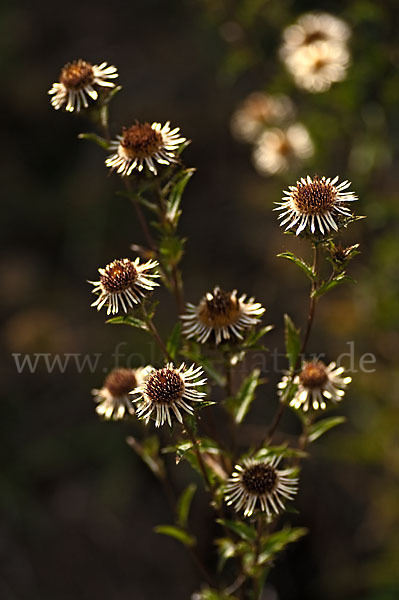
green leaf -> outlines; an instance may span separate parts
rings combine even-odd
[[[222,519],[217,519],[217,522],[223,526],[226,527],[238,535],[242,539],[246,541],[255,541],[257,536],[256,532],[254,528],[242,522],[238,521],[234,521]]]
[[[230,538],[226,537],[224,538],[220,538],[215,540],[215,542],[218,547],[219,560],[218,567],[219,573],[223,568],[228,559],[233,558],[236,554],[236,546]]]
[[[298,257],[291,252],[285,252],[277,255],[277,257],[285,258],[295,263],[299,267],[300,267],[305,274],[313,281],[316,279],[316,275],[314,271],[312,266],[308,264],[302,259]]]
[[[195,598],[199,600],[238,600],[236,596],[228,595],[215,589],[202,587],[201,591],[193,594],[192,598],[196,597]]]
[[[166,347],[169,354],[174,361],[175,361],[179,351],[180,346],[182,323],[178,322],[174,327],[167,341]]]
[[[78,135],[78,139],[85,139],[91,141],[95,143],[104,149],[108,150],[109,148],[109,143],[105,139],[98,135],[94,133],[88,132],[90,133],[82,133]]]
[[[286,355],[291,369],[295,369],[301,346],[300,333],[300,329],[297,329],[288,314],[284,314],[285,330],[285,339]]]
[[[177,237],[177,236],[166,235],[161,239],[159,250],[162,257],[168,266],[177,265],[180,261],[183,255],[186,239]]]
[[[126,315],[122,316],[113,317],[107,320],[106,323],[115,324],[120,324],[132,326],[132,327],[148,331],[148,327],[146,323],[142,320],[131,316],[132,315]]]
[[[187,525],[188,517],[192,500],[197,488],[196,484],[191,483],[187,487],[183,492],[180,497],[177,504],[177,522],[179,526],[183,528]]]
[[[307,456],[307,453],[305,451],[283,445],[279,446],[271,446],[259,449],[253,456],[255,458],[261,460],[272,457],[277,456],[285,458],[302,457],[302,458]]]
[[[338,285],[347,282],[354,282],[354,279],[342,272],[335,277],[331,280],[323,282],[320,287],[312,292],[312,297],[318,298],[323,295]]]
[[[257,342],[266,334],[274,328],[274,325],[267,325],[257,330],[255,329],[252,331],[242,345],[245,348],[251,348],[255,346],[256,346]]]
[[[253,399],[254,401],[256,389],[259,384],[260,373],[261,373],[260,369],[255,369],[243,382],[239,391],[235,397],[227,399],[226,405],[228,409],[234,417],[234,421],[238,424],[242,422],[249,410]]]
[[[154,528],[154,531],[157,533],[169,536],[179,541],[184,545],[188,547],[193,547],[196,543],[196,538],[183,529],[175,526],[167,525],[159,525]]]
[[[179,209],[183,193],[188,182],[194,173],[196,169],[185,169],[178,174],[177,180],[174,184],[167,201],[167,205],[166,216],[167,220],[176,225],[181,212]]]
[[[108,88],[106,92],[106,96],[103,98],[102,99],[103,104],[109,104],[109,103],[114,97],[118,92],[122,90],[122,86],[120,85],[115,87],[111,89]]]
[[[306,528],[291,528],[287,527],[270,535],[269,535],[261,545],[261,551],[258,558],[257,564],[261,565],[271,560],[274,556],[282,551],[287,545],[296,541],[308,533]]]
[[[333,417],[324,419],[319,421],[314,424],[309,428],[308,439],[310,443],[314,442],[316,440],[329,430],[345,422],[346,418],[342,416]]]
[[[127,444],[138,454],[143,461],[157,477],[162,478],[164,475],[164,462],[158,457],[159,445],[159,439],[155,436],[150,436],[141,444],[132,436],[128,436],[126,439]]]

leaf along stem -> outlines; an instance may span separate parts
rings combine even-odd
[[[300,349],[286,389],[289,390],[294,379],[297,371],[301,363],[303,355],[305,352],[314,320],[315,311],[317,303],[317,298],[313,293],[318,289],[319,283],[319,258],[320,252],[318,243],[313,242],[313,264],[312,268],[316,278],[312,282],[310,292],[310,297],[308,314],[306,328]],[[276,412],[265,439],[265,444],[267,445],[271,443],[273,436],[285,411],[285,407],[284,396],[280,401],[279,406]]]

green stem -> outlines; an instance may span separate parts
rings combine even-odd
[[[124,177],[124,181],[126,189],[127,189],[128,195],[131,200],[134,207],[141,227],[147,242],[148,246],[156,253],[157,248],[156,244],[154,240],[148,227],[146,219],[142,210],[139,202],[136,196],[132,191],[130,182],[127,177]]]
[[[201,453],[198,442],[195,435],[193,431],[185,420],[184,424],[184,428],[189,438],[193,445],[193,450],[195,454],[205,483],[208,490],[211,494],[214,500],[214,488],[209,478]]]
[[[317,299],[314,295],[314,292],[318,289],[319,281],[319,244],[313,241],[313,271],[316,276],[311,285],[309,307],[306,328],[298,356],[287,385],[287,394],[290,389],[296,373],[300,366],[307,346],[314,320],[315,311],[317,303]],[[285,410],[285,406],[286,394],[281,398],[280,403],[266,436],[265,441],[266,445],[270,444],[273,438],[275,432],[279,424]]]
[[[104,136],[106,140],[109,144],[110,140],[109,125],[109,107],[108,103],[106,103],[101,106],[100,111],[100,122],[104,132]]]
[[[261,548],[261,539],[263,534],[263,530],[264,522],[263,515],[259,514],[257,520],[257,535],[255,543],[254,567],[256,568]],[[261,577],[253,577],[253,600],[258,600],[262,591],[262,587]]]
[[[149,331],[160,348],[168,362],[173,363],[173,360],[167,349],[165,344],[162,339],[156,327],[151,318],[148,314],[144,302],[141,306],[142,308],[142,313],[144,320],[146,323]]]

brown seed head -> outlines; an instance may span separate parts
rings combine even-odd
[[[328,377],[324,363],[320,361],[315,362],[311,362],[305,363],[299,376],[300,381],[304,387],[309,388],[317,388],[322,386],[328,381]]]
[[[139,124],[141,123],[137,123],[128,128],[123,129],[121,145],[129,158],[146,158],[154,156],[161,147],[163,142],[162,135],[159,131],[154,130],[149,123]]]
[[[240,315],[240,311],[239,300],[229,292],[218,289],[211,295],[207,296],[201,300],[198,315],[199,320],[207,326],[216,328],[225,327],[235,323]]]
[[[246,468],[242,476],[242,482],[247,492],[259,496],[266,493],[272,493],[276,487],[277,477],[276,469],[270,465],[262,464],[258,464]]]
[[[311,183],[297,182],[296,189],[292,191],[292,200],[301,214],[314,215],[322,215],[333,208],[337,197],[337,189],[330,183],[327,184],[324,180],[316,176]]]
[[[129,369],[115,369],[107,376],[104,383],[104,387],[108,390],[111,395],[115,397],[121,397],[127,395],[131,391],[137,386],[137,381],[133,370]]]
[[[105,290],[110,293],[115,293],[122,292],[131,287],[137,281],[137,271],[133,263],[130,259],[125,258],[114,261],[105,267],[105,273],[100,276],[100,281]]]
[[[183,380],[180,374],[176,370],[168,368],[164,368],[154,371],[148,378],[145,385],[145,392],[152,402],[159,404],[163,404],[170,405],[176,402],[182,398],[185,389]]]
[[[60,75],[60,82],[64,85],[66,89],[71,90],[78,91],[83,89],[89,85],[93,84],[94,76],[93,68],[91,64],[80,59],[67,64],[63,68]]]

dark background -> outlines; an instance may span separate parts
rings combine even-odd
[[[267,308],[266,321],[277,325],[267,344],[282,350],[282,313],[288,311],[299,325],[305,321],[308,285],[294,267],[274,255],[292,248],[307,257],[307,245],[281,233],[271,209],[285,187],[307,172],[349,178],[360,198],[355,211],[369,218],[352,225],[343,238],[344,244],[360,243],[362,252],[350,270],[359,283],[334,290],[321,304],[309,351],[326,353],[329,360],[348,350],[347,342],[353,339],[356,357],[372,352],[377,360],[375,373],[357,372],[341,410],[348,423],[317,442],[302,474],[295,522],[310,528],[310,535],[287,551],[273,571],[267,597],[285,600],[392,600],[398,597],[398,411],[397,374],[398,316],[397,157],[399,84],[398,80],[397,3],[356,0],[341,3],[276,0],[167,0],[89,2],[3,2],[0,9],[1,57],[2,183],[0,299],[3,316],[1,384],[2,389],[0,496],[0,598],[6,600],[128,600],[187,600],[200,583],[185,551],[172,540],[152,533],[154,525],[172,520],[156,480],[124,442],[132,426],[98,420],[89,390],[101,386],[105,371],[113,365],[112,351],[120,340],[128,342],[123,352],[141,354],[149,361],[154,351],[143,334],[105,325],[103,315],[90,308],[91,296],[86,280],[96,277],[97,268],[117,257],[129,255],[129,244],[144,242],[131,205],[116,193],[121,183],[106,172],[102,150],[76,137],[91,126],[87,120],[52,110],[46,93],[64,63],[80,57],[98,64],[104,60],[117,65],[123,90],[112,103],[110,128],[114,134],[135,119],[170,121],[194,141],[183,157],[187,165],[199,168],[185,194],[181,232],[189,238],[183,266],[188,298],[194,302],[216,284],[254,294]],[[297,104],[300,121],[308,127],[316,145],[315,157],[302,168],[280,177],[260,178],[251,165],[249,148],[234,141],[229,130],[230,115],[247,94],[258,89],[289,94]],[[351,42],[352,64],[346,80],[320,96],[297,91],[277,57],[282,30],[304,11],[322,8],[344,18],[353,29]],[[71,363],[64,372],[48,373],[42,363],[34,373],[18,372],[11,353],[29,353],[103,353],[97,371],[78,371]],[[255,416],[267,426],[276,405],[274,387],[279,375],[269,372],[270,384],[256,401]],[[204,496],[195,498],[192,524],[205,550],[211,537]],[[176,319],[172,303],[162,290],[157,320],[161,331],[168,335]],[[183,487],[192,475],[182,464],[174,470],[178,486]],[[229,42],[229,22],[238,24],[240,35]],[[296,423],[287,414],[281,429],[295,431]]]

